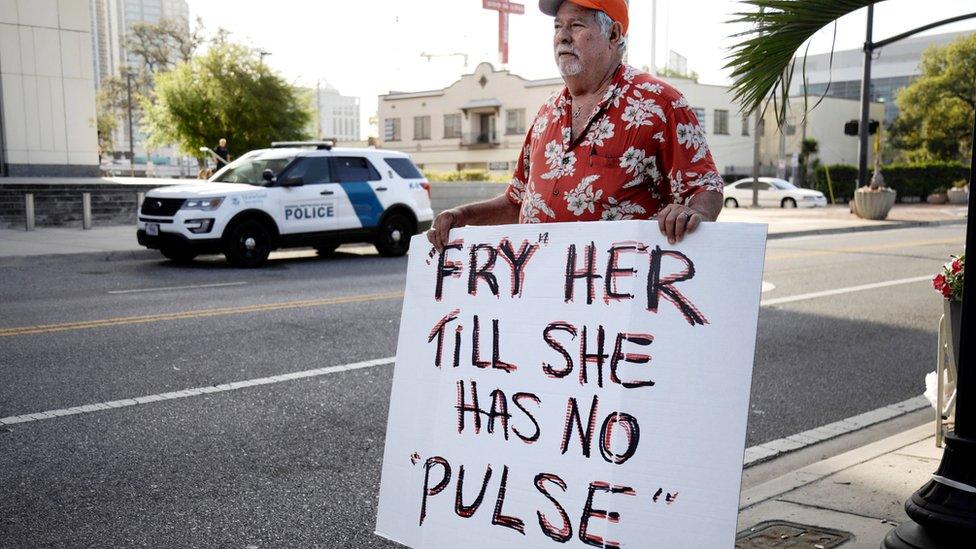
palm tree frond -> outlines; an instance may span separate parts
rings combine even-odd
[[[844,16],[883,0],[742,0],[745,9],[732,15],[731,23],[749,25],[749,29],[731,36],[741,40],[732,49],[726,68],[730,70],[733,81],[732,88],[734,98],[741,104],[744,114],[764,107],[773,99],[778,122],[785,117],[790,86],[795,66],[795,54],[815,33]],[[805,82],[805,65],[801,76]]]

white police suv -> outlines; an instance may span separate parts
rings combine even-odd
[[[274,248],[313,247],[321,254],[330,254],[342,243],[371,242],[382,256],[402,256],[407,252],[411,236],[430,227],[433,217],[430,201],[430,186],[405,153],[368,149],[337,149],[328,142],[286,142],[272,144],[272,148],[249,152],[217,172],[206,182],[157,188],[147,192],[138,214],[137,235],[139,243],[148,248],[160,250],[165,257],[178,262],[190,261],[199,254],[223,253],[231,264],[242,267],[260,266]]]

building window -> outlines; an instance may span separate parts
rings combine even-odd
[[[791,136],[796,134],[797,128],[795,124],[792,124],[788,122],[786,122],[786,135]]]
[[[741,136],[749,136],[750,132],[749,128],[751,123],[750,117],[744,116],[742,119],[742,129]]]
[[[525,109],[510,109],[506,111],[506,135],[521,134],[525,134]]]
[[[700,125],[704,126],[705,116],[705,110],[702,108],[691,108],[697,120]]]
[[[385,121],[384,141],[401,141],[401,129],[400,118],[387,118]]]
[[[729,135],[729,111],[716,109],[714,112],[714,126],[713,130],[716,135]]]
[[[425,116],[420,116],[414,117],[414,140],[429,140],[431,137],[430,124],[431,126],[431,119],[429,115]]]
[[[448,139],[461,138],[461,114],[448,114],[444,116],[444,138]]]

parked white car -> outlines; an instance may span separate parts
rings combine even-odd
[[[826,197],[821,192],[808,189],[802,189],[783,179],[767,177],[760,177],[758,184],[758,200],[760,206],[789,208],[804,207],[825,207],[827,203]],[[752,204],[754,179],[746,178],[725,186],[724,192],[725,198],[725,207],[734,208],[741,206],[748,206]]]
[[[244,267],[258,266],[277,248],[310,246],[327,255],[343,243],[372,242],[382,256],[401,256],[408,251],[410,237],[430,227],[433,217],[430,200],[430,186],[407,155],[399,152],[367,149],[335,149],[327,142],[272,144],[272,148],[249,152],[220,170],[205,182],[156,188],[147,192],[138,215],[137,236],[139,243],[175,261],[190,261],[198,254],[223,253],[231,264]]]

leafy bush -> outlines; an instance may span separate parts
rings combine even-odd
[[[914,164],[894,164],[882,168],[885,184],[897,191],[899,201],[906,197],[918,197],[923,200],[938,189],[951,187],[959,179],[967,179],[970,169],[959,162],[931,162]],[[830,165],[829,169],[835,197],[838,201],[850,200],[854,189],[857,177],[857,167],[850,165]],[[815,173],[815,188],[829,196],[826,175],[824,166],[819,166]]]

